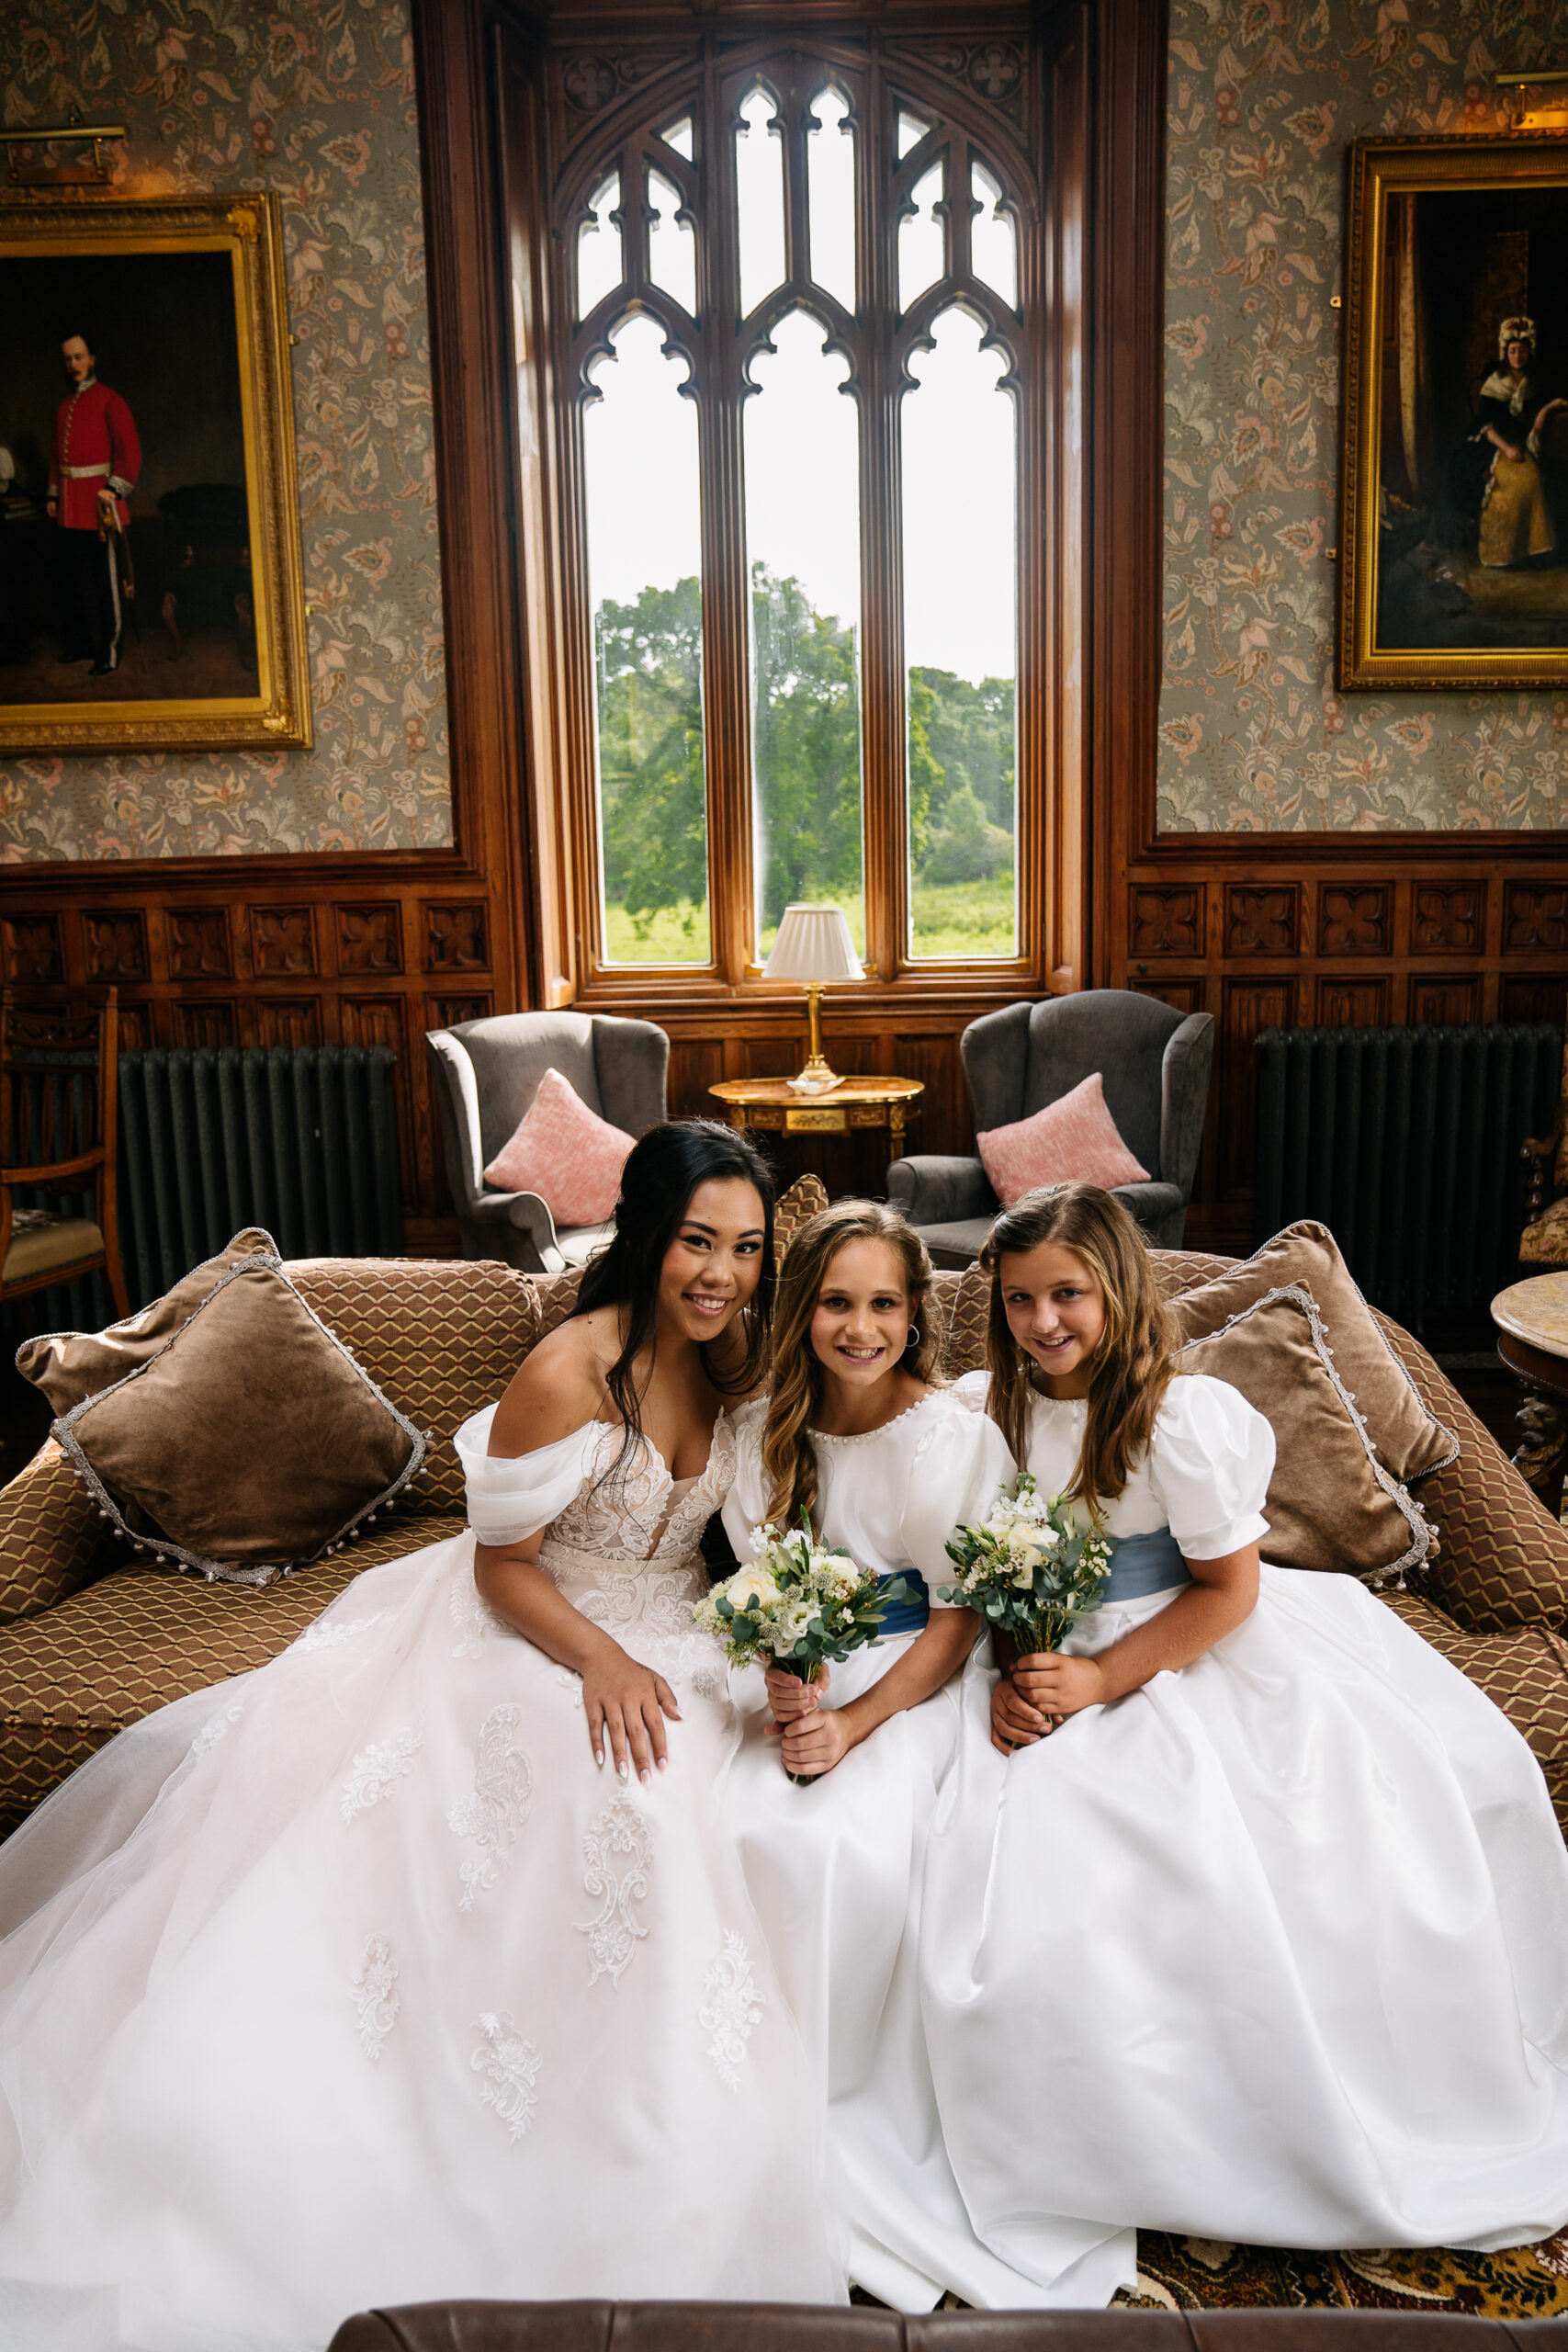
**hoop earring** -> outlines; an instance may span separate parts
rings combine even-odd
[[[908,1329],[906,1346],[906,1352],[919,1349],[921,1343],[922,1336],[919,1327],[911,1324]]]

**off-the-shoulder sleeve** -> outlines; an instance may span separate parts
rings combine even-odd
[[[1170,1530],[1184,1555],[1198,1560],[1218,1558],[1264,1538],[1269,1530],[1263,1510],[1275,1460],[1275,1440],[1271,1426],[1234,1386],[1209,1374],[1174,1377],[1156,1419],[1148,1467],[1152,1484],[1165,1507]]]
[[[736,1432],[737,1449],[735,1477],[722,1508],[722,1522],[738,1560],[746,1564],[755,1555],[754,1531],[765,1516],[765,1485],[761,1456],[761,1442],[767,1399],[755,1397],[731,1415]]]
[[[944,1546],[957,1526],[983,1519],[1000,1487],[1013,1479],[1016,1465],[999,1430],[988,1418],[944,1396],[942,1411],[930,1415],[931,1427],[921,1429],[911,1457],[899,1534],[902,1554],[926,1579],[932,1607],[946,1606],[937,1599],[938,1588],[952,1583],[956,1572]]]
[[[468,1525],[480,1543],[496,1547],[521,1542],[553,1522],[579,1495],[593,1464],[606,1425],[597,1420],[547,1446],[516,1457],[491,1456],[486,1451],[496,1408],[493,1404],[464,1423],[453,1439],[465,1476]]]

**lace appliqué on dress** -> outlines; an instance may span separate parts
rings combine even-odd
[[[380,1622],[384,1612],[378,1611],[369,1617],[351,1621],[338,1620],[328,1623],[316,1621],[289,1646],[292,1654],[309,1654],[333,1648],[367,1631]]]
[[[636,1943],[649,1931],[637,1920],[631,1906],[649,1894],[652,1846],[647,1820],[627,1796],[614,1798],[596,1815],[584,1838],[584,1853],[589,1865],[584,1880],[587,1894],[603,1897],[601,1909],[592,1921],[574,1925],[588,1937],[592,1962],[590,1985],[607,1973],[615,1987],[635,1955]],[[625,1870],[617,1870],[616,1857],[628,1857]]]
[[[356,2014],[359,2043],[366,2058],[378,2063],[382,2046],[400,2010],[400,1998],[396,1988],[399,1972],[388,1937],[378,1933],[367,1939],[358,1972],[351,1981],[350,1996]]]
[[[368,1811],[389,1795],[397,1780],[408,1774],[423,1740],[423,1721],[406,1726],[388,1741],[374,1744],[356,1754],[341,1796],[342,1818],[349,1826],[359,1813]]]
[[[765,2014],[745,1942],[738,1933],[726,1929],[723,1949],[705,1973],[698,2016],[700,2026],[713,2036],[707,2049],[721,2080],[734,2092],[739,2089],[739,2066],[746,2061],[750,2037]]]
[[[480,2014],[474,2026],[483,2040],[471,2054],[471,2068],[481,2075],[480,2098],[508,2125],[508,2138],[513,2144],[528,2132],[537,2101],[534,2086],[542,2062],[534,2045],[518,2034],[510,2012]]]
[[[449,1603],[451,1620],[460,1637],[450,1653],[454,1657],[479,1658],[487,1637],[491,1633],[510,1630],[506,1623],[479,1593],[470,1573],[463,1573],[454,1586]]]
[[[522,1719],[522,1708],[514,1702],[496,1706],[484,1720],[478,1736],[473,1793],[447,1811],[447,1824],[457,1835],[476,1844],[478,1852],[462,1860],[460,1872],[463,1887],[458,1909],[471,1911],[477,1895],[498,1886],[531,1810],[535,1774],[528,1758],[513,1742]]]
[[[207,1755],[240,1719],[243,1711],[243,1702],[235,1702],[210,1716],[195,1736],[188,1751],[188,1758],[193,1760]]]

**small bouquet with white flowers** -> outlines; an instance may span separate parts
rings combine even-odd
[[[1018,1476],[1011,1494],[1002,1493],[983,1522],[959,1527],[944,1547],[961,1572],[957,1583],[942,1590],[942,1600],[971,1608],[1017,1645],[1020,1656],[1055,1651],[1077,1619],[1100,1607],[1111,1568],[1112,1545],[1103,1535],[1083,1529],[1057,1496],[1042,1497],[1032,1473]]]
[[[769,1521],[758,1528],[755,1557],[695,1604],[694,1623],[718,1641],[731,1663],[743,1668],[761,1659],[807,1683],[824,1661],[840,1661],[876,1639],[887,1608],[917,1597],[902,1577],[882,1579],[862,1569],[845,1551],[825,1548],[815,1536],[806,1512],[799,1529],[782,1532]],[[797,1783],[816,1777],[791,1774]]]

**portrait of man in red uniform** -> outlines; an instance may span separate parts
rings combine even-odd
[[[141,456],[135,423],[126,401],[97,379],[94,354],[85,335],[75,333],[63,339],[62,352],[70,389],[57,410],[48,479],[47,512],[57,531],[62,620],[62,663],[91,661],[93,677],[106,675],[118,667],[125,624],[127,499],[141,471]]]

